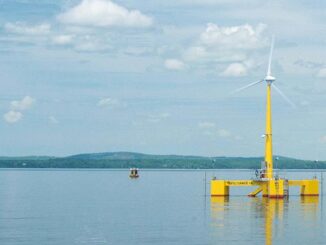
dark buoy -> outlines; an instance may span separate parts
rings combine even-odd
[[[129,177],[132,178],[138,178],[139,177],[138,170],[137,168],[131,168],[130,171]]]

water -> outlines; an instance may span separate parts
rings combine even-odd
[[[139,179],[128,179],[128,171],[122,170],[14,170],[2,169],[0,173],[0,244],[57,244],[61,245],[70,244],[140,244],[199,244],[326,244],[326,237],[324,233],[326,218],[324,212],[326,199],[322,196],[318,198],[300,198],[298,189],[291,189],[289,200],[271,200],[259,198],[249,198],[245,196],[252,188],[232,188],[230,198],[215,198],[205,197],[204,171],[172,171],[142,170]],[[224,171],[207,171],[207,183],[213,175],[231,179],[250,178],[253,171],[234,170]],[[291,171],[283,174],[291,178],[312,177],[316,172]],[[207,195],[209,195],[209,185],[207,185]]]

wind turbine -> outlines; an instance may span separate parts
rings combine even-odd
[[[274,90],[281,95],[284,100],[293,107],[295,107],[294,103],[277,87],[274,83],[276,79],[272,74],[271,68],[273,51],[274,47],[274,36],[272,40],[269,58],[268,62],[268,66],[267,73],[264,79],[262,79],[256,82],[251,83],[232,92],[231,94],[234,94],[244,90],[261,83],[266,82],[267,88],[267,92],[266,115],[266,129],[264,137],[265,137],[265,157],[262,176],[263,179],[273,179],[273,164],[272,141],[272,122],[271,99],[271,88],[273,87]]]
[[[266,120],[266,129],[264,137],[265,139],[265,158],[260,172],[257,171],[257,179],[245,180],[235,180],[215,179],[211,180],[211,196],[229,196],[229,190],[231,186],[258,186],[258,188],[251,192],[248,196],[254,197],[261,193],[263,197],[274,198],[283,198],[288,195],[288,186],[301,186],[301,196],[319,196],[319,179],[309,179],[297,180],[281,179],[273,175],[273,165],[272,142],[272,122],[271,99],[271,94],[272,86],[287,102],[291,102],[274,84],[276,79],[272,76],[271,69],[272,56],[274,43],[274,39],[273,37],[269,59],[267,73],[264,79],[247,85],[235,91],[238,92],[265,81],[267,86]],[[290,104],[293,105],[292,101]]]

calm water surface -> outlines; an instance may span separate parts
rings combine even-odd
[[[205,171],[174,171],[142,170],[139,179],[128,179],[129,172],[124,170],[14,170],[2,169],[0,173],[0,244],[23,244],[36,245],[57,244],[61,245],[70,244],[132,244],[196,244],[200,245],[209,244],[326,244],[325,226],[326,218],[322,209],[326,209],[324,196],[317,198],[300,198],[298,188],[290,189],[291,197],[287,200],[270,200],[259,198],[249,198],[245,196],[252,188],[232,188],[230,198],[215,198],[205,197]],[[220,177],[232,179],[249,178],[253,175],[253,171],[230,170],[228,171],[206,171],[207,181],[214,175]],[[291,171],[280,174],[292,178],[312,177],[316,172]],[[210,187],[207,183],[207,195]],[[316,175],[320,178],[320,172]]]

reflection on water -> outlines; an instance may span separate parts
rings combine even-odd
[[[278,244],[282,239],[286,240],[287,235],[286,233],[289,217],[289,212],[293,209],[299,209],[299,213],[295,214],[302,218],[301,221],[304,225],[315,227],[317,221],[319,197],[300,197],[299,202],[297,201],[297,197],[292,200],[287,199],[251,198],[247,198],[247,200],[242,197],[211,197],[211,213],[213,232],[216,239],[229,243],[236,242],[234,238],[242,237],[242,241],[245,245],[251,240],[260,244],[263,236],[266,245],[272,245],[274,239]],[[293,240],[292,238],[291,240],[287,241],[287,244],[292,244]],[[311,231],[307,230],[305,231],[308,233]]]

